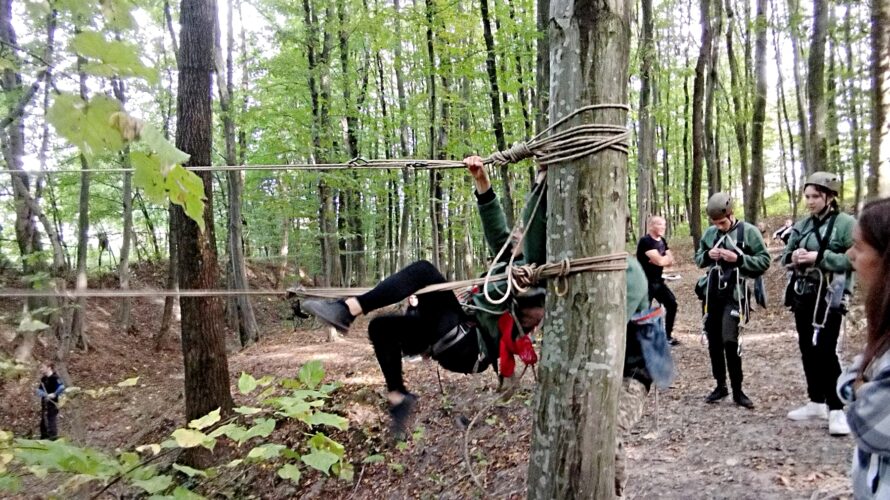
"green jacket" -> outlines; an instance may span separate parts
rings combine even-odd
[[[853,281],[852,272],[852,265],[845,252],[853,245],[853,229],[856,220],[848,214],[842,212],[838,212],[824,252],[821,259],[813,265],[822,270],[826,275],[826,280],[831,281],[829,274],[844,273],[846,277],[845,288],[847,292],[852,292]],[[827,220],[817,225],[817,216],[809,216],[799,221],[795,224],[781,259],[782,263],[787,265],[792,263],[792,252],[801,248],[810,251],[819,251],[819,239],[825,236],[828,224]],[[798,270],[806,273],[807,269],[802,268]]]
[[[726,232],[720,232],[716,226],[708,227],[701,239],[695,255],[695,262],[701,268],[710,268],[717,264],[707,253],[719,243],[721,248],[738,252],[738,224],[743,224],[743,243],[742,254],[735,265],[743,279],[753,279],[759,277],[769,268],[771,259],[760,232],[756,227],[743,221],[738,221]],[[744,281],[740,286],[736,286],[733,291],[733,300],[738,301],[745,285]],[[707,275],[699,279],[699,286],[704,285],[707,280]]]
[[[627,257],[628,267],[626,272],[627,290],[627,315],[628,321],[635,314],[645,311],[650,306],[650,299],[648,293],[648,282],[642,267],[635,257]]]

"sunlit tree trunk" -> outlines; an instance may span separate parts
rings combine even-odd
[[[710,19],[710,0],[700,0],[701,40],[701,45],[695,69],[695,77],[693,87],[692,110],[692,165],[690,191],[690,229],[694,248],[697,248],[702,234],[701,219],[701,192],[702,172],[705,161],[706,149],[704,123],[704,110],[706,74],[711,51],[712,37]]]
[[[766,0],[757,0],[755,25],[756,25],[754,84],[754,93],[752,131],[750,183],[750,189],[746,198],[745,218],[754,225],[758,220],[763,195],[764,171],[764,130],[766,119],[767,82],[766,69],[767,21],[766,13],[767,5]],[[743,184],[749,181],[743,178]]]
[[[828,167],[827,163],[828,147],[826,132],[826,114],[824,66],[828,19],[828,0],[813,0],[813,25],[808,62],[807,83],[807,91],[809,106],[809,144],[812,149],[811,161],[807,165],[806,173],[808,175],[816,171],[824,171]]]
[[[890,196],[890,115],[890,65],[890,0],[872,0],[871,34],[872,52],[871,60],[872,80],[872,121],[870,143],[870,172],[868,186],[868,197],[872,199]]]
[[[655,124],[652,115],[652,96],[656,91],[654,90],[653,65],[656,55],[654,43],[654,25],[651,0],[642,0],[642,36],[640,50],[640,87],[639,116],[637,197],[637,209],[639,234],[645,234],[646,230],[647,219],[652,213],[652,194],[651,190],[653,170],[656,158],[655,151]]]

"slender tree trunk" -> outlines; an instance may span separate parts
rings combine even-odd
[[[530,499],[612,498],[615,492],[614,463],[617,406],[621,385],[620,375],[624,352],[626,289],[624,270],[596,275],[584,272],[568,279],[569,293],[563,297],[550,297],[547,305],[549,317],[559,317],[561,321],[550,323],[540,365],[535,417],[529,463],[528,494]],[[555,77],[551,77],[551,123],[575,109],[594,102],[627,103],[631,1],[611,0],[595,3],[552,0],[550,11],[551,60]],[[557,261],[569,256],[594,255],[624,250],[627,156],[607,149],[595,155],[558,165],[549,170],[548,235],[548,261]],[[595,113],[592,122],[622,125],[628,123],[625,111],[611,110]]]
[[[401,155],[405,158],[409,157],[409,129],[407,123],[407,111],[406,96],[403,78],[403,72],[401,44],[397,43],[394,48],[394,69],[397,93],[399,122],[399,142]],[[409,263],[409,255],[408,248],[410,240],[411,215],[413,210],[411,204],[411,196],[412,174],[408,168],[402,170],[403,181],[402,188],[402,203],[399,236],[399,243],[398,262],[401,269]],[[395,40],[401,40],[401,17],[399,0],[393,0],[393,5],[395,16]]]
[[[870,143],[870,172],[868,186],[868,197],[872,199],[890,196],[890,115],[890,65],[890,0],[871,0],[872,15],[871,20],[871,39],[872,51],[871,60],[872,82],[872,121]]]
[[[800,72],[802,53],[800,46],[800,16],[798,0],[788,0],[789,20],[793,59],[793,72],[798,113],[798,129],[800,144],[800,159],[802,164],[801,175],[805,176],[809,172],[813,171],[812,166],[812,153],[810,145],[810,139],[809,124],[807,120],[806,90]]]
[[[548,127],[549,119],[550,54],[549,41],[549,10],[550,0],[536,0],[537,10],[536,28],[538,33],[536,48],[536,99],[534,104],[535,110],[535,129],[538,133]]]
[[[731,92],[733,108],[732,116],[735,135],[739,156],[742,191],[745,205],[745,217],[750,218],[748,210],[751,197],[751,186],[748,168],[748,131],[747,127],[748,119],[747,109],[745,105],[748,91],[748,81],[742,81],[738,67],[738,63],[734,47],[734,33],[735,15],[730,0],[726,0],[727,24],[726,37],[727,55],[730,71]]]
[[[133,219],[132,174],[126,171],[123,176],[123,234],[119,265],[119,283],[122,290],[129,290],[129,259],[130,249],[132,245]],[[120,327],[123,332],[129,332],[131,325],[130,310],[132,301],[128,298],[122,298],[118,318]],[[115,78],[113,85],[115,96],[123,107],[126,103],[126,95],[123,81]],[[130,168],[129,155],[129,147],[126,147],[122,155],[122,165],[126,168]]]
[[[176,147],[191,155],[186,165],[210,165],[212,141],[212,78],[214,67],[214,35],[217,24],[217,9],[215,0],[183,0],[181,6],[180,70],[178,84]],[[221,300],[213,297],[182,297],[181,302],[182,319],[181,323],[185,378],[185,409],[187,421],[201,417],[219,407],[225,416],[231,413],[233,406],[222,322],[223,314]],[[210,172],[197,173],[203,182],[206,201],[203,216],[205,227],[203,231],[177,205],[173,210],[176,221],[179,252],[179,272],[182,286],[187,289],[213,289],[217,286],[218,270],[214,226],[212,177]],[[194,448],[184,456],[186,463],[202,467],[207,465],[209,454]]]
[[[790,204],[793,219],[797,218],[798,203],[797,184],[798,175],[796,169],[797,162],[795,156],[795,150],[794,135],[791,128],[791,121],[789,116],[784,87],[784,78],[782,70],[782,54],[778,40],[778,30],[773,29],[773,41],[775,54],[778,79],[778,88],[779,110],[776,111],[781,113],[778,123],[780,131],[780,141],[782,140],[781,131],[782,124],[784,123],[789,143],[788,152],[790,156],[790,162],[787,171],[783,173],[783,178]],[[775,0],[772,0],[771,4],[773,16],[773,25],[776,25],[778,17]],[[785,156],[783,148],[782,158],[784,163]]]
[[[78,215],[78,238],[76,268],[76,290],[82,290],[88,288],[87,269],[87,264],[89,233],[89,207],[91,174],[85,171],[81,173]],[[84,317],[86,313],[86,299],[82,297],[77,300],[77,306],[73,314],[71,332],[76,346],[84,351],[88,351],[89,343],[84,330]],[[80,95],[82,99],[87,100],[86,75],[79,69],[87,61],[83,58],[78,56],[77,60],[80,88]],[[85,156],[81,152],[80,157],[81,170],[87,170],[89,165]]]
[[[808,62],[807,85],[807,91],[809,106],[809,142],[812,152],[811,162],[807,164],[807,175],[817,171],[824,171],[827,167],[827,161],[828,147],[826,133],[826,114],[824,66],[828,19],[828,0],[813,0],[813,27]]]
[[[848,77],[841,80],[846,82],[844,95],[848,109],[851,128],[850,134],[851,146],[851,159],[854,175],[854,207],[858,207],[863,199],[863,179],[862,156],[860,150],[860,136],[858,102],[856,91],[855,80],[852,76],[857,74],[854,70],[853,43],[851,34],[852,14],[852,3],[848,3],[843,24],[846,67]]]
[[[656,159],[655,150],[655,124],[651,113],[652,101],[652,96],[656,91],[654,90],[653,65],[656,55],[654,43],[654,25],[651,0],[641,0],[642,18],[642,33],[640,45],[640,58],[641,64],[640,79],[639,124],[638,149],[637,203],[639,235],[646,234],[647,219],[652,213],[652,197],[651,187],[653,171]]]
[[[754,77],[755,81],[753,111],[751,157],[752,161],[751,167],[750,188],[746,202],[745,217],[753,224],[757,224],[763,194],[764,170],[764,129],[766,118],[767,80],[766,74],[767,16],[766,12],[767,6],[766,0],[757,0],[756,12],[755,71]]]
[[[826,87],[826,142],[827,146],[826,157],[826,171],[838,173],[841,179],[842,189],[839,195],[839,202],[843,203],[844,198],[843,187],[846,171],[841,165],[840,152],[840,140],[838,126],[838,110],[837,101],[840,97],[838,91],[837,80],[838,76],[835,53],[836,45],[832,38],[827,48],[828,54],[828,65]],[[835,25],[834,14],[829,14],[829,23],[831,27]]]
[[[488,0],[479,0],[481,17],[483,29],[483,36],[486,48],[486,68],[489,84],[489,97],[492,113],[492,123],[495,134],[496,144],[499,151],[504,151],[507,147],[502,117],[498,80],[495,49],[490,20]],[[514,204],[509,172],[509,166],[505,165],[500,168],[503,190],[502,203],[506,217],[508,226],[512,226],[514,222]]]
[[[708,174],[708,192],[709,196],[721,190],[723,185],[721,175],[718,135],[719,121],[715,124],[714,111],[716,104],[716,93],[718,77],[719,43],[710,43],[711,49],[708,64],[708,74],[706,82],[704,120],[705,156]],[[710,19],[714,37],[719,38],[722,28],[722,3],[717,0],[710,4],[714,11]]]

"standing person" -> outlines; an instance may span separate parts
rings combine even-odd
[[[418,398],[405,387],[402,370],[402,355],[428,354],[447,370],[462,373],[478,373],[491,366],[499,373],[502,389],[508,390],[515,384],[513,355],[517,353],[525,364],[538,361],[529,336],[543,320],[545,288],[537,287],[497,304],[506,292],[505,282],[489,283],[486,290],[472,293],[468,304],[461,304],[451,290],[418,294],[416,310],[410,315],[378,316],[369,323],[368,333],[386,382],[393,435],[398,439],[404,435],[406,424]],[[494,274],[504,271],[509,260],[516,266],[527,263],[544,264],[546,257],[546,208],[545,169],[539,172],[523,217],[526,234],[521,240],[507,228],[505,216],[480,157],[474,156],[464,160],[475,182],[477,205],[486,241],[492,253],[499,257]],[[306,300],[303,308],[322,321],[342,331],[347,331],[356,317],[406,299],[422,288],[447,281],[440,271],[427,261],[418,261],[393,274],[363,295],[336,301]],[[464,306],[474,310],[473,314],[464,313]]]
[[[810,215],[796,223],[781,259],[792,272],[786,292],[786,305],[793,311],[807,387],[809,402],[789,412],[787,416],[791,420],[827,419],[830,435],[847,435],[850,431],[843,413],[843,404],[837,395],[835,388],[841,369],[836,350],[841,324],[846,310],[845,303],[852,290],[852,264],[846,253],[853,243],[854,218],[838,210],[837,197],[840,187],[840,179],[834,174],[826,172],[815,172],[807,180],[804,187],[805,202]]]
[[[672,336],[673,328],[677,312],[677,302],[673,293],[666,283],[663,277],[663,269],[673,264],[674,258],[665,238],[666,222],[664,218],[659,216],[651,216],[647,225],[647,234],[640,239],[637,245],[636,256],[645,273],[648,283],[648,294],[650,300],[657,300],[666,309],[665,330],[669,345],[678,345],[679,341]]]
[[[758,229],[752,225],[734,218],[733,199],[729,194],[720,192],[711,196],[707,203],[706,212],[712,225],[706,230],[700,241],[695,260],[699,267],[708,269],[707,274],[700,279],[696,287],[696,293],[703,302],[704,330],[707,337],[709,354],[716,387],[706,398],[706,402],[715,403],[729,395],[726,383],[726,374],[728,369],[734,403],[749,409],[755,406],[742,389],[743,376],[739,336],[740,323],[747,321],[750,311],[750,294],[747,281],[761,276],[770,266],[770,256]]]
[[[853,231],[853,245],[847,253],[858,278],[859,285],[864,293],[867,338],[864,354],[856,356],[852,364],[838,379],[837,392],[848,407],[847,419],[855,439],[856,447],[853,458],[851,478],[856,499],[890,499],[890,282],[887,278],[890,273],[890,197],[867,204],[861,212],[858,223]]]
[[[54,440],[58,437],[57,420],[59,411],[58,406],[59,398],[65,389],[65,385],[54,369],[54,364],[50,362],[46,362],[41,365],[40,370],[42,375],[36,392],[41,401],[40,439],[47,439]]]

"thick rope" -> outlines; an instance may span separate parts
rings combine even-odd
[[[191,289],[165,290],[161,289],[97,289],[63,290],[0,289],[0,298],[39,298],[54,297],[77,298],[127,298],[150,297],[209,297],[290,295],[303,298],[318,298],[333,299],[357,296],[368,292],[372,288],[314,288],[293,287],[285,289],[255,289],[247,290]],[[560,278],[583,272],[599,272],[622,271],[627,269],[627,253],[621,252],[608,255],[578,258],[537,266],[532,264],[512,267],[511,272],[511,279],[523,286],[532,286],[550,278]],[[464,291],[469,287],[508,280],[508,275],[504,273],[487,278],[480,278],[430,285],[414,293],[419,294],[443,291]]]
[[[611,109],[630,111],[629,106],[622,104],[600,104],[583,107],[565,116],[526,142],[518,142],[506,150],[493,153],[483,160],[483,164],[500,166],[515,163],[528,158],[535,158],[540,165],[547,165],[574,160],[607,149],[627,154],[630,135],[629,130],[623,126],[596,124],[585,124],[574,126],[558,132],[553,132],[559,126],[588,112]],[[343,163],[314,163],[192,166],[184,167],[191,171],[247,171],[298,170],[317,171],[363,169],[461,169],[466,167],[462,161],[418,159],[366,159],[358,157]],[[11,175],[42,175],[100,173],[121,173],[134,172],[133,168],[87,168],[31,171],[6,169]]]

